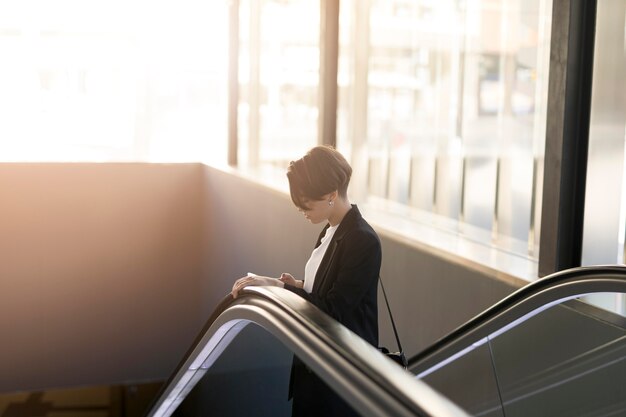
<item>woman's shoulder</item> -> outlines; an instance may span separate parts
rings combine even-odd
[[[368,236],[377,240],[379,240],[378,234],[376,232],[373,228],[368,222],[363,219],[358,223],[358,224],[356,228],[352,231],[357,235],[365,237]]]
[[[359,218],[355,219],[350,226],[345,230],[344,237],[350,240],[374,240],[380,242],[378,235],[370,224],[363,218],[359,216]]]

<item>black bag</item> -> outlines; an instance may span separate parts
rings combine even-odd
[[[379,277],[379,281],[382,289],[385,300],[390,317],[392,326],[398,347],[399,351],[397,352],[391,352],[385,347],[379,347],[378,349],[385,355],[390,359],[397,363],[401,366],[406,370],[408,366],[408,362],[402,348],[395,324],[388,300],[386,294],[382,281],[382,277]]]
[[[401,366],[406,370],[408,366],[408,362],[405,356],[404,352],[400,351],[401,352],[391,352],[385,347],[379,347],[378,349],[387,357],[395,362]]]

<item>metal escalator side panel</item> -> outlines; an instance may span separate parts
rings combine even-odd
[[[583,267],[557,273],[530,284],[507,297],[459,327],[409,359],[409,369],[416,375],[427,375],[430,369],[440,368],[443,361],[450,361],[449,357],[460,356],[465,351],[471,350],[472,346],[489,337],[494,337],[528,319],[555,304],[587,294],[610,292],[626,293],[626,267],[608,266],[606,267]]]
[[[216,318],[180,366],[149,415],[163,417],[172,415],[178,406],[207,372],[216,366],[216,361],[235,346],[233,341],[251,326],[257,326],[279,341],[292,356],[296,355],[357,411],[365,416],[467,416],[465,412],[422,382],[418,381],[357,336],[295,295],[279,288],[255,288],[233,302]]]
[[[625,352],[626,318],[583,301],[587,294],[626,294],[626,267],[606,268],[583,268],[563,274],[538,290],[528,291],[521,297],[495,313],[491,310],[480,316],[473,327],[466,326],[464,330],[412,363],[410,370],[474,415],[495,416],[540,415],[563,416],[594,416],[600,411],[623,412],[626,407],[626,357]]]

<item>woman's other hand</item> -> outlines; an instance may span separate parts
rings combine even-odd
[[[247,276],[237,279],[234,284],[231,293],[235,299],[237,297],[239,292],[244,288],[248,286],[277,286],[282,287],[284,286],[282,281],[274,278],[264,276],[252,275],[247,275]]]
[[[296,280],[292,275],[287,273],[283,273],[279,279],[279,280],[285,284],[291,285],[299,288],[303,288],[303,281],[299,280]]]

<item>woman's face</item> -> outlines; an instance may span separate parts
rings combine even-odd
[[[315,200],[303,199],[302,202],[309,210],[305,210],[299,207],[298,209],[305,217],[308,220],[313,224],[318,224],[327,221],[330,217],[333,206],[329,205],[329,201],[332,197],[332,193],[324,196],[322,200]]]

